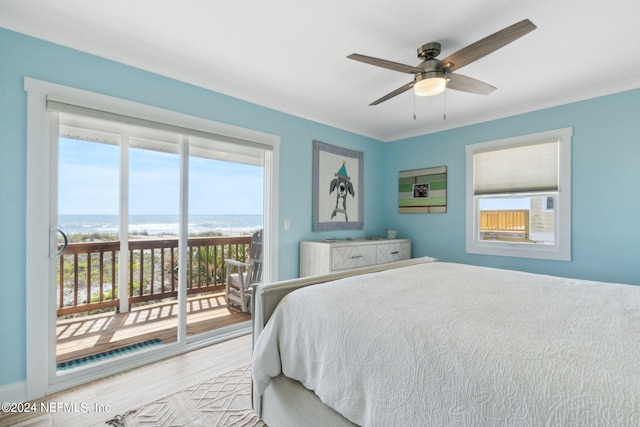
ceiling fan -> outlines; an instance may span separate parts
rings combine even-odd
[[[432,96],[441,93],[447,88],[477,94],[486,95],[494,91],[495,87],[475,79],[462,75],[453,72],[485,56],[514,41],[537,28],[531,21],[525,19],[484,38],[460,50],[441,60],[435,58],[440,54],[441,46],[438,42],[426,43],[417,49],[418,58],[423,60],[417,67],[386,60],[358,54],[350,54],[347,58],[396,71],[407,73],[415,75],[413,81],[406,84],[373,102],[368,105],[377,105],[412,88],[417,96]]]

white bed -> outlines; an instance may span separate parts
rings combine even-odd
[[[256,287],[254,301],[254,407],[270,427],[303,425],[422,426],[542,426],[640,426],[640,287],[563,278],[442,262],[424,258],[338,274],[288,281]]]

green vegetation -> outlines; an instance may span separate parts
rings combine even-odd
[[[68,239],[69,243],[99,242],[110,241],[119,241],[118,233],[106,233],[94,232],[92,233],[73,233],[68,235]],[[135,232],[129,233],[129,238],[132,239],[152,238],[171,239],[177,239],[178,235],[172,234],[152,235],[147,231],[143,231],[139,232]],[[188,237],[219,237],[224,235],[223,233],[212,231],[205,231],[207,232],[194,233],[190,233]]]

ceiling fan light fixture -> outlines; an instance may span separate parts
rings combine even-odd
[[[435,96],[445,91],[447,80],[444,72],[438,71],[431,71],[416,75],[416,80],[414,84],[414,91],[416,96]]]

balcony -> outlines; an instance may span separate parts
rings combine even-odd
[[[151,340],[159,340],[163,343],[176,342],[178,307],[178,239],[173,239],[129,240],[126,295],[121,295],[118,284],[124,275],[120,275],[120,241],[70,243],[59,259],[57,274],[57,335],[56,362],[60,363],[100,354]],[[187,334],[191,335],[250,320],[250,316],[227,305],[224,293],[224,259],[247,260],[252,236],[225,236],[221,237],[196,237],[188,239],[187,270]]]
[[[495,240],[508,241],[529,242],[530,234],[529,210],[480,210],[480,226],[479,228],[481,240]]]

